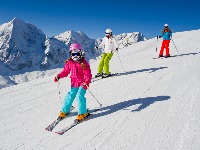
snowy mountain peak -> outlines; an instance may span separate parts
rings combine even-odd
[[[69,47],[71,43],[77,43],[81,44],[84,52],[85,52],[86,56],[86,58],[90,59],[94,59],[95,58],[94,55],[94,51],[93,51],[95,46],[95,42],[97,42],[93,39],[90,39],[86,34],[80,31],[74,32],[76,31],[70,30],[67,31],[62,33],[54,37],[55,38],[63,42]]]
[[[25,22],[17,18],[15,18],[7,24],[3,24],[0,28],[0,37],[1,35],[0,44],[0,61],[4,62],[11,70],[20,70],[23,68],[30,67],[37,64],[38,62],[42,61],[42,53],[44,48],[44,44],[46,39],[46,35],[39,29],[38,29],[33,25]]]
[[[139,32],[133,32],[131,33],[124,33],[114,36],[119,42],[119,48],[128,47],[126,46],[131,45],[137,42],[144,41],[148,39]]]
[[[83,38],[89,39],[86,34],[80,31],[74,32],[76,31],[71,30],[67,30],[69,31],[66,31],[60,34],[55,36],[54,38],[58,39],[58,40],[62,41],[68,45],[70,43],[78,42],[78,43],[82,41],[79,41]]]
[[[24,21],[18,18],[15,18],[9,22],[15,23],[19,23],[22,24],[26,23]]]

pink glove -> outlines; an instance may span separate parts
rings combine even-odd
[[[60,78],[57,74],[54,79],[54,82],[57,82]]]
[[[88,86],[89,88],[89,83],[87,83],[83,82],[82,85],[85,90],[87,90]]]

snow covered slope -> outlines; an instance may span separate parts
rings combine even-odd
[[[64,95],[70,90],[70,78],[60,79],[60,89],[57,83],[53,82],[54,75],[41,79],[34,80],[0,90],[0,149],[20,149],[55,150],[68,149],[79,150],[77,149],[90,150],[120,150],[124,149],[145,150],[199,150],[200,144],[200,103],[199,99],[200,95],[200,69],[200,48],[200,30],[182,32],[173,34],[173,40],[178,49],[178,53],[171,41],[170,46],[170,50],[173,57],[164,59],[151,59],[159,54],[156,51],[156,38],[141,42],[120,50],[118,54],[121,60],[121,64],[116,53],[111,61],[111,72],[117,72],[121,75],[93,82],[90,86],[90,90],[103,105],[102,110],[96,114],[91,119],[80,124],[65,134],[61,136],[54,133],[72,122],[77,114],[77,105],[76,101],[74,102],[75,110],[53,130],[54,132],[49,132],[44,129],[56,118],[59,112]],[[88,91],[87,94],[87,108],[92,109],[99,106]],[[97,72],[98,60],[91,64],[93,74]],[[162,39],[158,43],[158,47],[160,47]],[[62,69],[57,69],[54,74]],[[59,95],[59,89],[62,94]],[[123,71],[124,66],[125,72]]]

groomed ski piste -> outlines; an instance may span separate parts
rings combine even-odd
[[[52,132],[46,131],[45,128],[56,119],[61,107],[64,96],[70,90],[70,81],[69,77],[60,80],[60,86],[53,81],[54,75],[39,79],[34,80],[9,87],[0,89],[0,150],[11,150],[15,149],[24,150],[89,150],[200,150],[200,41],[200,30],[194,30],[192,31],[178,32],[173,34],[173,40],[177,48],[177,51],[171,41],[170,46],[170,54],[175,57],[159,59],[151,59],[157,56],[161,45],[162,39],[158,40],[158,51],[156,54],[156,45],[157,39],[153,38],[149,40],[137,43],[131,46],[119,50],[118,54],[122,62],[120,62],[116,52],[111,60],[110,67],[112,73],[119,73],[120,75],[99,80],[90,84],[89,88],[99,102],[103,104],[101,110],[92,116],[92,118],[79,124],[61,136],[55,133],[73,122],[77,114],[77,104],[75,99],[73,106],[75,107],[71,114],[57,125]],[[87,107],[92,110],[100,106],[88,91],[86,95],[87,101]],[[90,64],[94,76],[98,67],[99,59]],[[59,72],[62,68],[56,70]]]

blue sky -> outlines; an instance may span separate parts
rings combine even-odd
[[[175,32],[179,32],[184,31],[200,29],[200,1],[198,0],[160,0],[122,0],[124,1],[116,0],[42,0],[9,0],[9,1],[0,1],[0,24],[8,22],[16,17],[21,19],[26,22],[33,24],[43,31],[49,37],[56,35],[68,30],[82,31],[91,38],[99,38],[104,36],[105,28],[112,28],[114,36],[116,34],[130,32],[142,32],[147,38],[152,38],[160,34],[164,24],[168,23],[170,28]]]

